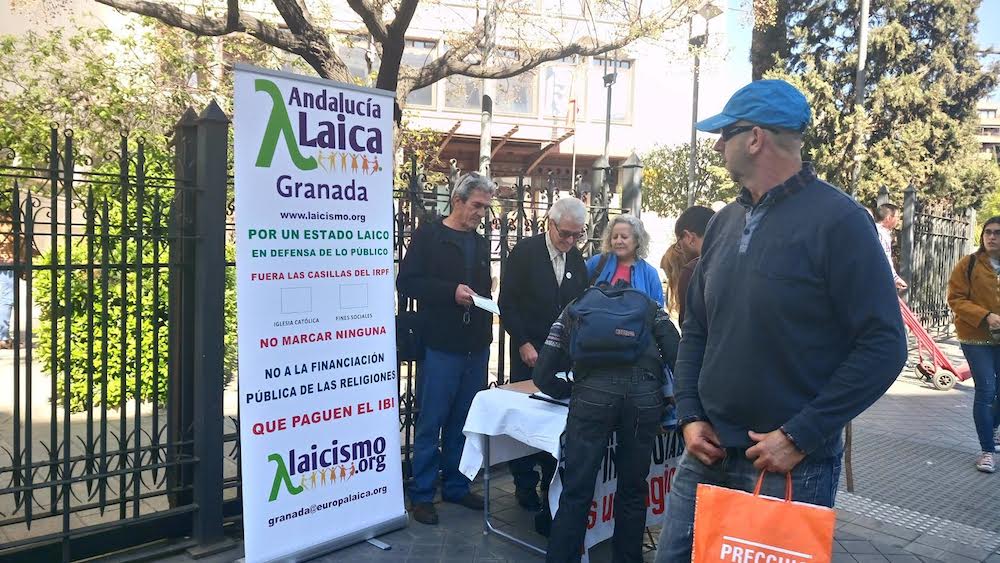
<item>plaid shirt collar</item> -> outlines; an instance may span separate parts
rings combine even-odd
[[[755,207],[753,203],[752,195],[747,188],[742,187],[737,200],[745,209],[749,210],[759,206],[773,206],[788,197],[797,193],[817,179],[813,164],[810,162],[804,162],[800,171],[784,182],[776,186],[767,192],[760,200]]]

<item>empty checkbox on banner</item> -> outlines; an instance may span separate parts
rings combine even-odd
[[[341,309],[347,309],[364,308],[368,306],[368,284],[344,284],[340,286],[340,305]]]
[[[291,287],[281,289],[281,314],[307,313],[312,311],[312,287]]]

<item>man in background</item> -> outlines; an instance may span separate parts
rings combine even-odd
[[[898,290],[905,290],[908,286],[906,282],[900,277],[895,269],[892,254],[892,244],[893,236],[892,232],[896,229],[900,222],[900,210],[898,206],[890,203],[886,203],[878,206],[875,217],[877,234],[883,250],[892,272],[894,283]]]

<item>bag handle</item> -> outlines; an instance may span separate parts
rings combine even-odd
[[[791,502],[792,498],[792,479],[790,473],[785,473],[786,484],[785,491],[785,502]],[[762,470],[757,481],[753,494],[755,496],[760,496],[763,481],[767,472]]]
[[[600,260],[598,262],[594,273],[591,277],[588,285],[592,286],[595,282],[600,276],[610,257],[610,252],[606,253],[602,253]]]

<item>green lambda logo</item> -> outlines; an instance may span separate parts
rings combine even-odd
[[[267,168],[271,166],[274,154],[279,138],[283,138],[291,159],[297,168],[304,171],[316,169],[318,165],[315,157],[306,157],[302,155],[296,142],[295,135],[279,88],[271,81],[264,79],[255,79],[255,92],[266,92],[272,99],[272,108],[256,162],[257,167]]]
[[[285,460],[277,453],[273,453],[268,456],[268,462],[275,462],[277,466],[272,484],[268,501],[272,502],[277,499],[279,493],[282,486],[292,495],[297,495],[304,491],[304,487],[293,485],[290,475],[285,464]]]

